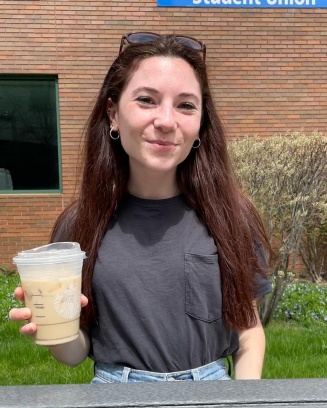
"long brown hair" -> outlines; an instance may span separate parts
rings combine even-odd
[[[223,307],[224,320],[229,327],[240,329],[251,327],[256,321],[252,303],[255,286],[254,271],[263,274],[267,273],[260,268],[255,251],[255,245],[260,242],[269,252],[270,248],[259,216],[251,202],[236,187],[229,164],[226,139],[221,121],[215,109],[209,86],[205,64],[201,54],[176,41],[173,35],[167,35],[149,43],[128,46],[113,63],[105,78],[87,125],[86,132],[83,176],[78,199],[60,215],[53,229],[52,239],[56,239],[59,230],[64,228],[69,231],[69,238],[80,243],[81,247],[88,254],[83,269],[83,293],[89,298],[89,306],[83,309],[82,326],[87,329],[97,316],[92,296],[92,277],[99,247],[109,221],[113,217],[126,189],[129,173],[129,165],[128,158],[119,141],[114,141],[109,137],[110,123],[107,113],[107,102],[109,97],[117,105],[122,92],[141,61],[154,56],[161,56],[182,58],[192,66],[202,89],[203,107],[203,114],[199,136],[201,140],[200,148],[192,150],[186,160],[178,166],[177,173],[178,185],[188,204],[207,227],[217,246],[222,283]]]

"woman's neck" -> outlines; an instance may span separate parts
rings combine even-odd
[[[156,173],[150,171],[139,176],[133,172],[131,172],[127,187],[129,193],[137,197],[147,199],[164,199],[168,198],[173,197],[179,194],[179,190],[177,184],[176,178],[176,174],[168,173]]]

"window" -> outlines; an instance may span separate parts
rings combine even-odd
[[[44,76],[0,75],[0,190],[7,193],[9,192],[54,191],[58,192],[61,188],[60,175],[59,135],[57,97],[57,78],[53,76]]]

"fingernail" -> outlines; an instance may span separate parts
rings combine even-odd
[[[34,328],[29,326],[28,328],[28,332],[31,334],[33,334],[35,330],[34,329]]]

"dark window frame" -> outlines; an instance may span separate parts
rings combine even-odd
[[[46,74],[0,74],[0,80],[3,81],[39,81],[53,81],[54,86],[55,100],[55,111],[57,147],[56,150],[58,161],[58,188],[22,189],[0,189],[0,196],[6,194],[14,195],[31,194],[55,194],[62,193],[62,162],[61,141],[60,128],[59,105],[59,94],[58,79],[58,75]],[[1,158],[1,151],[0,156]]]

